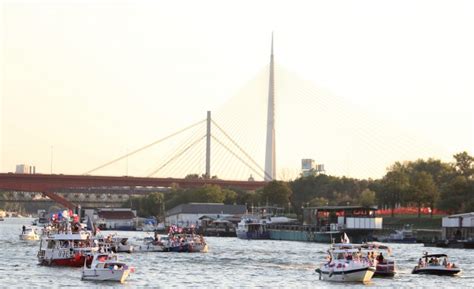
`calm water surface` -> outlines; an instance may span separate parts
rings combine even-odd
[[[314,272],[319,263],[323,262],[328,245],[322,244],[299,242],[258,240],[248,241],[235,238],[206,238],[209,245],[209,253],[147,253],[121,254],[122,259],[137,269],[126,284],[106,283],[96,283],[88,281],[81,281],[81,268],[46,267],[37,265],[36,255],[39,247],[39,242],[30,242],[18,241],[22,224],[31,224],[31,219],[6,218],[0,225],[0,287],[5,288],[19,287],[26,288],[54,288],[65,287],[88,288],[105,288],[112,287],[119,288],[156,287],[166,288],[171,287],[230,288],[253,287],[276,288],[344,288],[348,286],[358,288],[474,288],[473,260],[474,250],[427,248],[417,244],[393,244],[393,254],[398,264],[399,274],[393,278],[374,278],[370,284],[350,284],[330,283],[318,280],[318,274]],[[409,274],[422,253],[426,248],[431,253],[447,253],[452,260],[460,265],[464,271],[461,277],[444,277],[415,275]],[[131,238],[148,236],[143,232],[118,232],[122,236],[126,236]]]

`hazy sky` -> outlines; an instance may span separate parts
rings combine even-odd
[[[120,155],[172,133],[205,117],[206,109],[236,120],[246,107],[242,104],[229,107],[236,96],[242,95],[266,104],[266,71],[269,60],[270,33],[275,31],[275,59],[281,69],[276,77],[281,98],[277,102],[277,160],[279,174],[294,174],[299,168],[301,158],[313,158],[325,164],[329,174],[379,178],[393,161],[432,157],[450,161],[452,154],[466,150],[472,154],[474,150],[474,36],[474,1],[315,1],[39,1],[2,1],[0,28],[1,45],[0,172],[14,171],[16,163],[35,164],[38,171],[49,173],[52,153],[54,173],[80,174]],[[157,165],[143,157],[124,168],[124,164],[99,173],[143,175]],[[262,140],[255,141],[254,158],[263,165]],[[325,95],[326,103],[307,91],[313,90]],[[304,109],[309,118],[294,124]],[[309,88],[303,91],[298,78]],[[350,124],[361,125],[355,130]]]

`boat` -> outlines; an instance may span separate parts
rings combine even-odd
[[[195,233],[194,227],[188,228],[182,228],[175,226],[171,226],[169,230],[168,237],[162,237],[159,241],[160,244],[162,244],[164,252],[191,252],[189,253],[197,252],[204,253],[208,252],[208,246],[203,236]]]
[[[157,237],[154,238],[150,236],[144,238],[141,243],[135,244],[133,246],[134,250],[132,251],[137,252],[163,252],[164,250],[163,240],[168,237],[162,237],[161,239]]]
[[[124,252],[128,253],[132,253],[134,250],[134,246],[128,242],[128,238],[124,237],[121,237],[114,235],[111,234],[106,237],[102,235],[96,235],[93,240],[97,240],[99,245],[103,245],[105,247],[110,248],[110,250],[116,253]]]
[[[295,220],[285,217],[274,217],[268,216],[264,217],[252,215],[245,215],[237,225],[236,234],[238,238],[243,239],[270,239],[270,232],[267,228],[268,225],[273,224],[285,224],[293,222]]]
[[[328,261],[315,270],[319,275],[320,280],[339,282],[361,282],[368,283],[372,278],[376,269],[373,262],[362,256],[361,251],[362,250],[350,248],[349,249],[341,248],[335,249],[333,248],[328,251]]]
[[[32,223],[33,226],[42,226],[46,227],[50,222],[50,220],[46,211],[44,210],[38,210],[38,218],[33,220]]]
[[[202,235],[197,235],[193,234],[191,235],[187,235],[188,251],[192,253],[194,252],[207,253],[208,251],[208,246],[204,239]]]
[[[23,228],[22,232],[19,236],[20,240],[31,241],[35,241],[40,239],[40,235],[38,233],[37,235],[36,229],[30,228],[32,227],[27,227],[23,226]]]
[[[99,281],[117,281],[123,284],[130,274],[130,273],[134,272],[134,268],[130,267],[126,264],[118,260],[117,255],[113,254],[105,253],[98,253],[93,255],[93,258],[89,266],[85,261],[82,271],[82,280]]]
[[[419,264],[413,268],[412,274],[420,274],[441,275],[445,275],[452,276],[459,275],[462,271],[456,264],[448,262],[448,256],[445,254],[430,254],[426,253],[419,260]],[[441,258],[445,258],[441,261],[439,259]]]
[[[376,242],[367,242],[360,246],[364,252],[367,252],[367,256],[371,257],[368,259],[376,259],[376,270],[373,277],[393,277],[396,273],[396,265],[395,260],[386,257],[391,255],[392,250],[389,246]],[[386,251],[385,257],[380,258],[382,251]]]
[[[85,231],[81,231],[77,233],[70,233],[72,232],[51,234],[41,239],[40,247],[37,255],[39,264],[43,265],[60,266],[80,267],[85,263],[90,264],[92,261],[92,254],[101,250],[105,250],[105,248],[98,245],[98,242],[94,244],[91,240],[91,234]]]
[[[204,253],[208,252],[208,246],[204,239],[201,235],[181,233],[179,234],[174,234],[166,238],[162,238],[163,250],[165,252],[184,252],[195,253],[197,252]]]
[[[272,224],[287,224],[292,223],[296,221],[295,219],[291,219],[282,215],[285,209],[280,207],[266,206],[261,207],[252,207],[251,213],[242,216],[240,221],[237,225],[236,232],[237,237],[241,239],[270,239],[270,232],[267,227]]]
[[[380,241],[384,242],[393,243],[416,243],[416,238],[410,225],[405,225],[405,227],[401,230],[395,230],[395,233],[390,234],[389,237],[385,238],[381,238]]]

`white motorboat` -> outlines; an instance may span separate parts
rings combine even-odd
[[[40,239],[40,235],[36,233],[36,229],[34,229],[30,227],[24,227],[21,234],[19,236],[20,240],[33,241],[39,240]]]
[[[463,271],[456,264],[448,262],[448,256],[445,254],[429,254],[425,253],[422,258],[420,258],[418,265],[413,268],[412,274],[420,274],[441,275],[445,275],[452,276],[460,274]],[[440,258],[445,258],[441,261],[439,261]]]
[[[319,273],[320,279],[339,282],[369,282],[372,278],[376,269],[373,263],[361,255],[361,251],[358,249],[330,249],[328,252],[328,261],[320,266],[321,267],[315,270]]]
[[[113,235],[109,235],[105,237],[101,235],[99,236],[95,236],[94,240],[97,240],[100,245],[105,245],[103,246],[109,248],[113,251],[117,253],[124,252],[128,253],[132,253],[134,250],[134,246],[128,242],[128,238],[124,237],[120,237]]]
[[[164,241],[165,237],[159,238],[154,239],[153,237],[145,237],[141,243],[137,243],[133,245],[134,251],[135,252],[163,252],[164,250],[163,239]]]
[[[114,281],[124,283],[130,273],[134,272],[134,268],[129,266],[122,262],[120,262],[115,254],[100,253],[94,255],[90,267],[85,263],[82,270],[82,280],[101,281]]]

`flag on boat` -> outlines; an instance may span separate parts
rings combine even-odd
[[[341,237],[341,243],[346,243],[346,244],[350,243],[350,240],[346,233],[344,231],[344,233]]]

